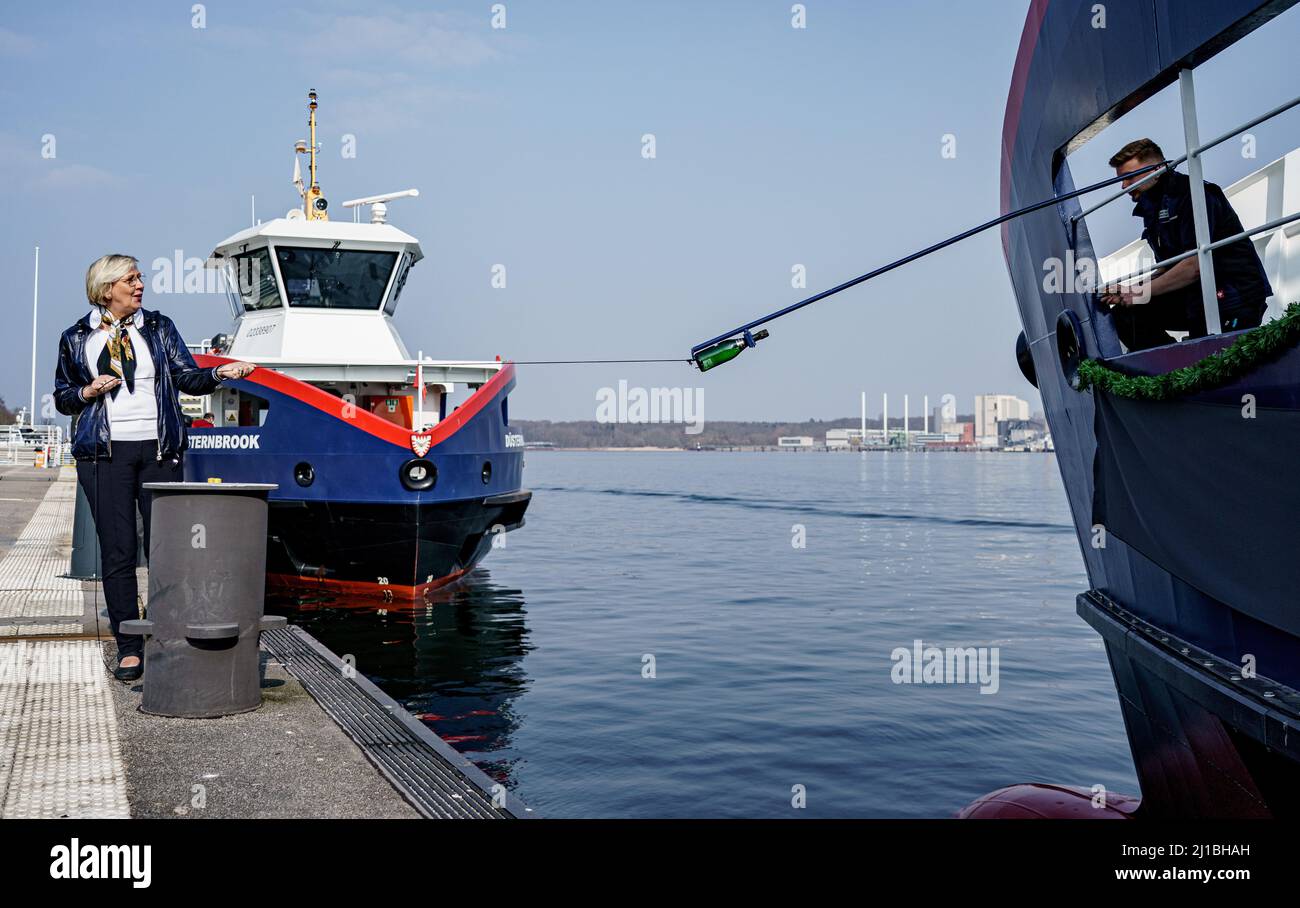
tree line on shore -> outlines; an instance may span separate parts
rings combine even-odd
[[[546,442],[561,448],[654,447],[681,448],[745,446],[777,446],[777,438],[791,436],[811,436],[816,444],[824,444],[826,431],[838,428],[860,428],[861,418],[844,417],[830,420],[811,419],[799,422],[704,421],[699,432],[687,432],[697,427],[679,423],[606,423],[589,421],[511,420],[511,428],[521,434],[528,443]],[[914,416],[909,421],[909,429],[914,432],[924,431],[924,417]],[[868,429],[880,429],[881,419],[867,420]],[[890,419],[891,428],[901,428],[901,416]],[[974,421],[972,416],[959,416],[958,421]]]

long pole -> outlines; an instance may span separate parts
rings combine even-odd
[[[1166,167],[1171,162],[1163,161],[1046,199],[1007,213],[880,267],[729,331],[697,345],[691,349],[692,356],[703,349],[757,327],[940,250],[1002,223],[1120,182],[1126,179]],[[1209,330],[1217,332],[1217,321],[1215,327]]]
[[[866,391],[861,391],[861,433],[860,446],[865,447],[867,443],[866,425],[867,415],[867,406]]]
[[[910,447],[910,409],[909,394],[904,394],[904,444],[905,448]]]
[[[890,442],[888,430],[888,398],[887,393],[882,393],[882,428],[885,446],[888,446]]]
[[[415,432],[423,431],[424,423],[423,411],[424,407],[424,385],[422,372],[423,360],[423,353],[421,349],[418,353],[418,361],[416,369],[417,399],[417,414]]]
[[[35,426],[35,406],[36,368],[37,346],[37,320],[39,289],[39,246],[35,246],[35,255],[34,285],[33,294],[32,354],[31,361],[31,385],[29,419],[29,425]]]
[[[928,404],[928,395],[924,395],[923,398],[924,420],[924,431],[927,436],[930,432],[930,425],[929,420],[930,416],[930,412]]]

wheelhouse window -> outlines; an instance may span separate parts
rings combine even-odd
[[[233,256],[233,274],[229,277],[230,289],[237,303],[247,312],[276,308],[281,305],[281,299],[274,271],[267,249],[263,248]]]
[[[413,260],[412,255],[408,252],[403,254],[396,277],[393,283],[393,288],[389,298],[384,307],[385,313],[392,315],[396,308],[398,300],[407,279]]]
[[[290,307],[299,307],[368,310],[378,310],[397,258],[397,252],[351,250],[304,247],[277,247],[276,254]]]

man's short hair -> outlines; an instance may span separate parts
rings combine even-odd
[[[1108,163],[1111,168],[1118,168],[1126,162],[1135,159],[1145,162],[1156,162],[1165,160],[1165,156],[1159,146],[1149,138],[1141,138],[1125,145],[1111,157]]]

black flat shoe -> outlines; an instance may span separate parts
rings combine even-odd
[[[118,680],[124,682],[129,682],[137,680],[143,675],[143,661],[141,657],[141,661],[136,665],[129,667],[123,667],[119,664],[118,668],[114,670],[114,677]]]

